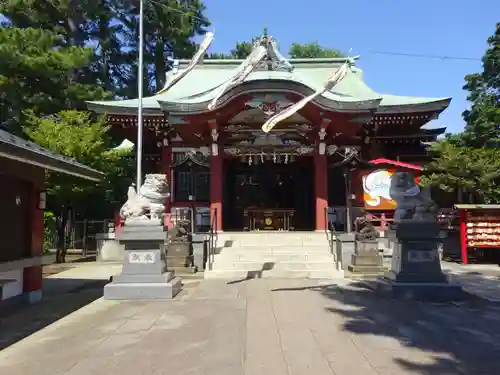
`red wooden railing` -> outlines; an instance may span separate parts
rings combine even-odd
[[[366,212],[366,216],[367,218],[377,230],[381,231],[385,231],[389,229],[389,225],[393,222],[394,211],[388,211],[386,212],[377,212],[379,213]]]

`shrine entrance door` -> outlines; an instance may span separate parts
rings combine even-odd
[[[266,161],[253,165],[249,165],[238,160],[227,160],[225,164],[225,172],[223,212],[224,231],[259,230],[313,230],[315,217],[314,212],[314,196],[313,163],[312,158],[303,157],[287,164],[274,163],[270,161]]]

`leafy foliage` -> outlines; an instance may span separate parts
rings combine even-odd
[[[120,200],[125,194],[127,187],[132,181],[130,174],[131,169],[127,157],[128,151],[112,149],[107,127],[104,118],[93,119],[91,113],[72,110],[66,110],[53,115],[41,118],[30,112],[26,112],[26,121],[25,132],[32,140],[40,145],[63,155],[74,159],[81,163],[103,172],[103,175],[99,182],[86,181],[75,177],[47,171],[47,191],[52,210],[58,218],[57,225],[59,242],[58,247],[58,261],[64,261],[66,246],[65,228],[72,209],[84,214],[91,207],[102,207],[107,205],[101,203],[110,200]],[[92,205],[90,199],[102,204]],[[121,195],[113,197],[114,193]]]
[[[253,38],[252,42],[238,42],[235,47],[235,48],[231,50],[229,54],[219,53],[215,53],[209,54],[208,58],[213,59],[244,59],[250,55],[253,47],[253,42],[256,40]]]
[[[469,91],[468,100],[471,101],[471,108],[465,111],[463,115],[467,124],[462,136],[463,144],[472,147],[498,147],[500,144],[500,21],[496,26],[495,34],[488,39],[488,48],[482,60],[483,64],[483,71],[480,73],[472,74],[465,77],[466,84],[463,88]]]
[[[288,54],[290,58],[321,58],[344,57],[338,50],[323,47],[316,42],[302,44],[298,43],[293,43]],[[254,41],[258,38],[253,38],[251,42],[238,42],[233,50],[231,50],[229,54],[219,53],[215,53],[209,54],[208,58],[213,59],[244,59],[251,53]]]
[[[103,172],[103,176],[98,183],[56,173],[48,172],[48,195],[61,204],[66,204],[80,201],[85,204],[84,199],[80,199],[92,194],[97,190],[109,190],[116,187],[117,182],[126,176],[127,162],[124,156],[128,155],[129,151],[113,150],[108,133],[110,128],[106,125],[103,116],[93,120],[91,113],[73,110],[65,110],[54,115],[41,118],[29,112],[26,115],[26,125],[24,129],[27,135],[35,142],[44,147],[71,158],[90,167]]]
[[[292,58],[326,58],[345,57],[339,50],[335,49],[327,48],[323,47],[316,42],[312,42],[310,43],[301,44],[299,43],[293,43],[289,51],[289,56]]]
[[[204,14],[205,6],[200,0],[155,0],[145,2],[144,18],[144,62],[145,70],[144,95],[149,95],[163,87],[165,80],[165,75],[174,56],[178,58],[191,58],[198,48],[192,38],[205,32],[206,28],[210,23]],[[132,0],[114,0],[117,4],[114,9],[118,9],[115,13],[113,21],[120,24],[120,40],[124,41],[122,45],[121,85],[118,95],[125,97],[137,97],[138,51],[139,29],[139,2]]]
[[[4,27],[0,29],[0,121],[14,119],[18,124],[21,120],[23,111],[29,109],[40,115],[53,113],[67,106],[68,102],[83,104],[83,100],[101,99],[107,96],[105,91],[100,87],[84,83],[73,82],[68,72],[72,69],[86,67],[92,58],[93,50],[89,48],[75,47],[63,47],[55,48],[60,40],[59,36],[50,31],[32,28],[21,29]]]
[[[44,242],[43,249],[45,253],[53,249],[54,244],[54,240],[57,235],[57,231],[56,218],[53,213],[49,211],[44,211]]]
[[[468,99],[471,103],[471,108],[463,113],[466,124],[464,132],[450,136],[433,146],[434,160],[427,166],[422,183],[431,185],[449,192],[458,192],[462,200],[478,203],[500,203],[500,54],[500,23],[496,23],[496,33],[488,39],[489,46],[483,58],[483,72],[465,76],[466,84],[463,88],[469,91]]]
[[[67,0],[5,0],[0,3],[0,14],[7,18],[7,25],[18,29],[36,28],[58,34],[57,46],[96,46],[91,55],[91,61],[83,67],[76,67],[70,75],[79,82],[92,83],[113,92],[120,97],[137,97],[139,9],[139,0],[89,0],[85,1]],[[169,61],[174,55],[178,58],[190,58],[197,47],[192,38],[203,33],[210,23],[204,14],[206,6],[199,0],[149,0],[145,2],[144,23],[144,50],[145,77],[144,94],[148,95],[163,86],[166,72],[169,68]]]
[[[435,158],[426,167],[425,173],[421,180],[421,184],[434,186],[445,192],[455,192],[460,191],[460,200],[475,203],[491,203],[500,201],[500,150],[495,148],[474,148],[458,146],[448,140],[444,140],[435,144],[432,148]]]

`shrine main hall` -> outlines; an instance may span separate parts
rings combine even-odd
[[[266,34],[255,41],[253,54],[246,60],[203,60],[185,75],[189,61],[175,61],[173,68],[167,74],[167,82],[175,82],[171,87],[143,100],[143,172],[148,173],[165,173],[170,181],[171,197],[165,208],[168,214],[182,208],[196,208],[199,226],[211,226],[218,231],[287,230],[326,230],[328,223],[328,209],[336,211],[336,221],[340,229],[366,206],[363,197],[363,176],[382,167],[391,170],[409,165],[422,165],[428,159],[426,145],[444,132],[446,128],[430,129],[421,128],[448,107],[451,98],[427,98],[381,94],[374,91],[364,82],[362,70],[356,66],[357,57],[286,59],[280,54],[275,40]],[[138,99],[112,101],[88,102],[88,109],[106,116],[114,137],[136,143]],[[277,123],[270,131],[263,131],[262,126],[270,119],[300,102],[309,97],[303,106]],[[342,77],[331,87],[325,84],[339,69],[344,69]]]

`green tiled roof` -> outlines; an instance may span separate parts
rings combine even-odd
[[[161,108],[173,113],[180,112],[198,112],[207,111],[208,104],[223,88],[223,84],[234,75],[243,60],[206,60],[164,94],[143,98],[144,114],[160,113]],[[347,74],[332,90],[325,93],[315,100],[317,104],[328,109],[339,111],[349,111],[372,110],[383,113],[395,113],[429,111],[441,111],[448,106],[451,98],[425,98],[387,95],[377,93],[367,86],[363,79],[363,71],[352,65]],[[347,61],[344,57],[329,59],[292,59],[288,61],[294,66],[294,71],[278,70],[253,70],[241,85],[224,94],[217,104],[222,105],[230,97],[246,90],[267,91],[291,90],[307,95],[323,87],[334,71]],[[88,102],[88,109],[101,113],[119,114],[136,113],[138,99],[95,102]],[[167,74],[167,80],[172,79],[189,61],[180,61],[179,71],[173,70]]]

